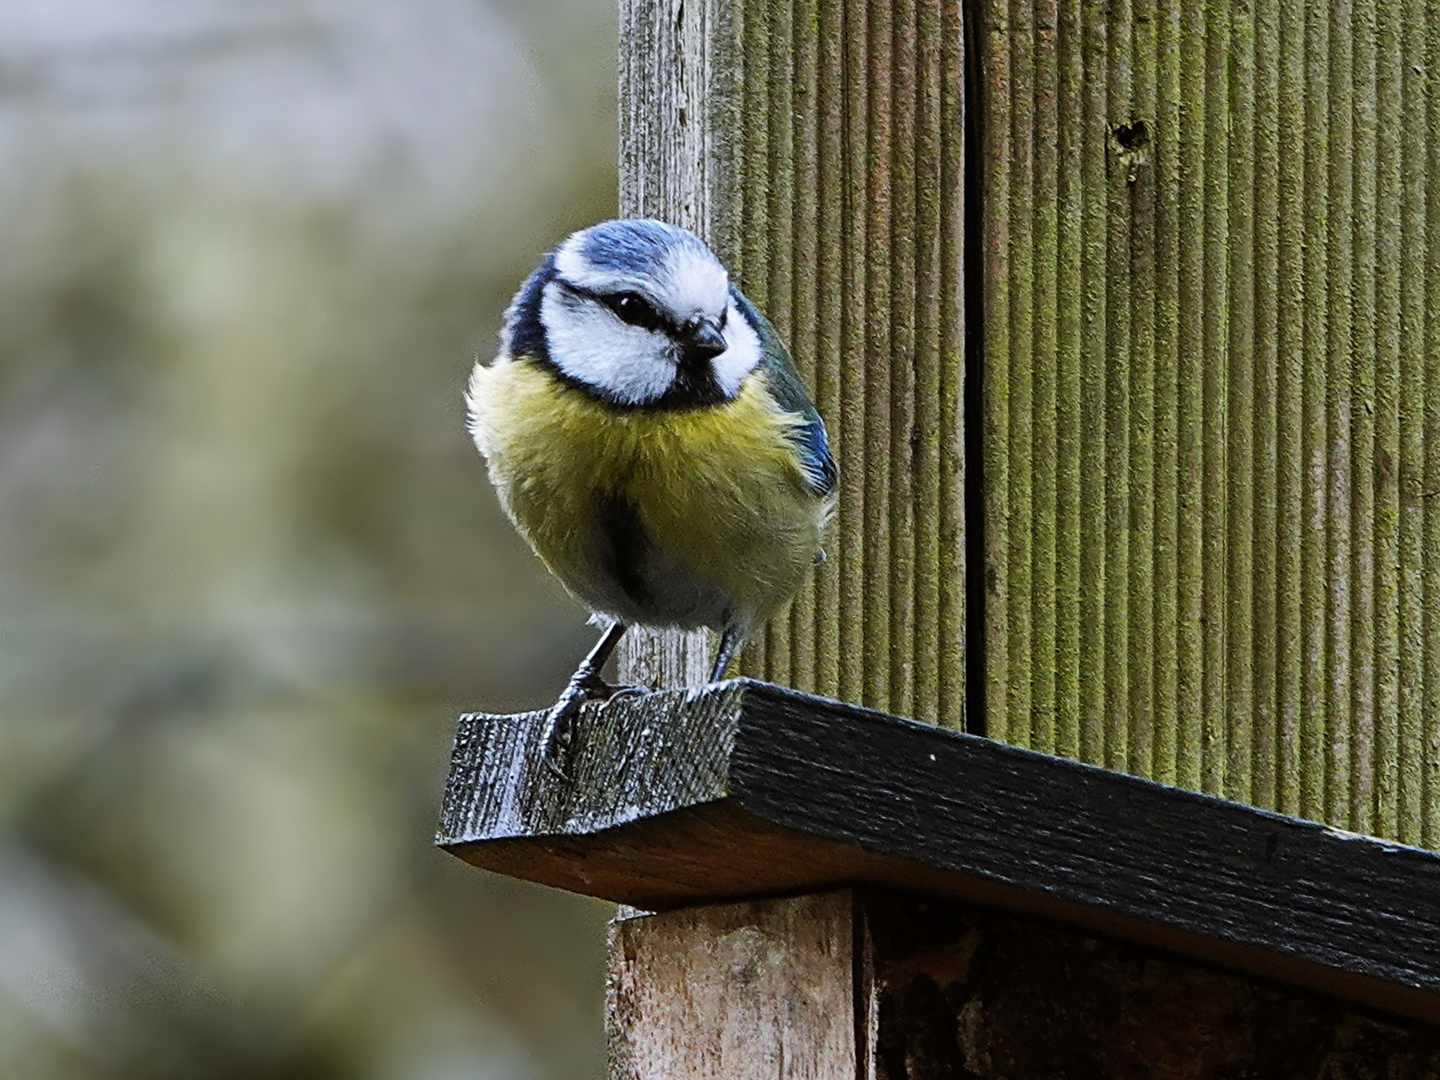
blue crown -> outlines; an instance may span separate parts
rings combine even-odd
[[[684,229],[653,219],[618,219],[604,222],[585,230],[579,251],[586,261],[595,267],[629,274],[656,277],[662,272],[666,256],[677,247],[689,247],[712,258],[712,254],[700,239]]]

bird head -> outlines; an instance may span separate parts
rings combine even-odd
[[[701,239],[684,229],[647,218],[607,221],[573,234],[551,253],[520,290],[507,314],[505,349],[549,364],[566,381],[613,405],[624,407],[690,407],[732,400],[763,354],[759,337],[737,303],[726,269]]]

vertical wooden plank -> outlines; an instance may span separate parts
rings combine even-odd
[[[1228,270],[1231,235],[1228,200],[1229,186],[1230,93],[1232,34],[1224,3],[1207,5],[1201,27],[1204,37],[1205,146],[1203,247],[1205,268],[1202,350],[1204,368],[1202,380],[1204,454],[1202,488],[1202,660],[1201,789],[1219,795],[1227,790],[1227,720],[1228,611],[1227,546],[1232,534],[1229,521],[1230,498],[1228,350],[1232,318]]]
[[[1179,31],[1182,18],[1178,0],[1155,0],[1155,55],[1147,59],[1156,71],[1155,156],[1156,207],[1155,226],[1155,358],[1153,426],[1154,432],[1154,549],[1152,658],[1154,686],[1153,778],[1164,782],[1176,783],[1180,721],[1178,710],[1178,606],[1178,524],[1180,509],[1177,498],[1179,301],[1179,214],[1178,210],[1180,95]]]
[[[1278,312],[1279,182],[1280,132],[1278,50],[1278,0],[1256,0],[1254,34],[1255,107],[1254,168],[1253,412],[1254,426],[1253,572],[1252,577],[1254,639],[1246,644],[1253,656],[1255,710],[1252,731],[1252,798],[1260,805],[1274,807],[1278,801],[1279,723],[1277,713],[1278,607],[1277,564],[1277,446]]]
[[[1351,479],[1352,484],[1351,621],[1356,631],[1352,643],[1351,753],[1348,770],[1350,794],[1349,828],[1361,831],[1372,829],[1375,783],[1375,639],[1373,618],[1375,599],[1375,470],[1374,466],[1376,325],[1376,170],[1363,164],[1374,161],[1378,146],[1375,77],[1375,0],[1355,0],[1353,21],[1353,118],[1355,174],[1350,217],[1352,222],[1352,316],[1351,393],[1353,397]]]
[[[941,640],[941,529],[917,527],[917,523],[942,521],[942,375],[943,245],[946,205],[950,198],[943,172],[944,83],[946,34],[945,4],[920,2],[915,10],[915,38],[914,221],[909,239],[914,252],[914,339],[915,361],[913,422],[908,437],[914,448],[911,475],[913,569],[910,589],[914,610],[907,650],[913,659],[911,716],[927,722],[941,722],[941,653],[925,644]]]
[[[889,431],[892,405],[891,381],[890,260],[892,245],[892,167],[894,159],[892,6],[886,3],[863,4],[864,20],[851,29],[865,35],[865,68],[849,72],[852,85],[861,77],[868,86],[864,116],[867,157],[863,188],[866,244],[863,249],[865,411],[864,415],[864,576],[866,585],[861,612],[865,629],[861,655],[864,669],[860,704],[883,708],[890,698],[890,592],[891,520],[888,508],[891,486]]]
[[[887,625],[890,644],[888,708],[909,717],[915,713],[914,646],[916,569],[915,558],[916,497],[915,454],[916,423],[917,307],[923,302],[916,287],[917,173],[917,127],[918,53],[916,0],[893,0],[890,67],[893,138],[888,179],[892,216],[889,248],[888,357],[890,392],[887,446],[883,450],[889,472],[889,608]]]
[[[1085,284],[1080,305],[1079,410],[1081,459],[1093,464],[1079,471],[1078,543],[1079,581],[1089,583],[1079,588],[1077,657],[1081,672],[1093,673],[1078,680],[1076,708],[1079,756],[1091,761],[1105,760],[1106,599],[1109,561],[1106,543],[1107,392],[1109,385],[1106,326],[1109,301],[1107,163],[1109,91],[1108,42],[1115,13],[1109,0],[1083,0],[1079,47],[1084,89],[1083,107],[1079,114],[1081,230],[1080,273]]]
[[[1031,660],[1035,582],[1030,547],[1035,526],[1032,486],[1038,469],[1032,457],[1033,438],[1031,396],[1036,365],[1034,361],[1033,293],[1037,282],[1047,280],[1044,268],[1034,268],[1031,239],[1022,231],[1006,237],[1011,285],[1008,308],[1007,441],[1004,450],[1008,466],[1008,586],[1011,602],[1007,614],[1009,684],[1007,692],[1016,721],[1010,741],[1029,746],[1039,726],[1042,740],[1053,738],[1053,708],[1043,695],[1037,702],[1031,695],[1036,677],[1044,671],[1043,649]],[[1010,98],[1008,122],[1003,131],[1008,143],[1001,151],[1010,161],[1010,182],[1007,186],[1009,218],[1022,222],[1031,219],[1033,201],[1047,197],[1035,175],[1035,146],[1055,136],[1049,128],[1035,129],[1035,99],[1023,90],[1035,77],[1037,56],[1045,45],[1034,29],[1035,10],[1027,0],[1015,0],[1010,5],[1008,29],[1009,81],[1003,92]]]
[[[1175,782],[1186,787],[1200,787],[1204,712],[1203,679],[1203,584],[1204,516],[1203,483],[1206,451],[1204,433],[1205,222],[1206,218],[1205,175],[1208,163],[1204,120],[1211,106],[1205,92],[1205,8],[1201,3],[1180,3],[1178,54],[1178,102],[1182,112],[1173,134],[1179,144],[1177,184],[1177,228],[1176,467],[1172,482],[1176,485],[1176,715]]]
[[[621,7],[621,211],[676,220],[706,237],[785,337],[829,427],[843,479],[825,565],[742,655],[743,672],[956,726],[962,723],[964,654],[962,437],[963,295],[960,289],[963,53],[958,2],[876,4],[861,0],[623,0]],[[703,681],[712,644],[704,634],[636,634],[622,646],[622,680],[663,685]]]
[[[969,9],[958,0],[941,3],[939,63],[940,197],[936,210],[940,236],[937,273],[940,303],[936,327],[939,374],[938,422],[939,474],[937,554],[939,563],[935,584],[938,610],[938,717],[941,723],[984,732],[985,716],[972,714],[966,699],[967,646],[966,625],[972,588],[982,604],[986,582],[984,565],[968,566],[966,507],[968,465],[964,448],[973,440],[966,428],[966,405],[980,374],[967,366],[971,353],[979,357],[980,326],[977,318],[972,339],[966,324],[972,290],[978,293],[981,278],[966,261],[982,242],[979,228],[969,237],[966,224],[979,203],[972,204],[968,186],[975,171],[966,146],[972,125],[966,28]],[[974,642],[983,657],[983,633]],[[981,531],[978,522],[972,526],[978,538]]]
[[[797,32],[803,36],[812,24],[818,39],[816,89],[813,111],[817,156],[815,207],[816,232],[811,249],[797,239],[797,251],[814,250],[817,281],[815,356],[816,403],[832,434],[837,461],[849,462],[843,447],[848,436],[841,426],[842,370],[850,366],[834,358],[843,357],[844,298],[844,128],[837,118],[843,116],[845,99],[843,21],[843,0],[818,0],[817,19],[800,25]],[[852,517],[846,493],[849,484],[842,484],[838,523],[832,526],[828,558],[816,578],[816,691],[833,697],[840,695],[845,620],[842,615],[840,565],[850,566],[841,556],[847,532],[844,524]]]
[[[817,315],[819,270],[816,257],[819,209],[820,123],[813,119],[821,105],[819,94],[821,32],[817,0],[796,0],[787,46],[792,57],[789,85],[781,88],[793,128],[793,176],[790,206],[790,234],[782,239],[789,251],[811,252],[813,257],[790,259],[792,327],[789,334],[792,354],[806,382],[815,389],[816,400],[821,397]],[[818,688],[820,663],[816,648],[820,632],[820,616],[816,606],[817,575],[805,583],[787,615],[782,615],[792,651],[790,685],[813,692]]]
[[[1024,599],[1013,620],[1012,663],[1028,677],[1016,680],[1014,707],[1021,716],[1029,713],[1027,739],[1036,746],[1054,745],[1057,713],[1054,657],[1056,648],[1057,436],[1055,421],[1056,367],[1037,358],[1053,356],[1057,347],[1058,230],[1059,226],[1059,9],[1055,0],[1037,0],[1015,9],[1024,16],[1033,46],[1030,57],[1020,53],[1015,69],[1017,108],[1014,119],[1016,147],[1024,146],[1025,158],[1016,178],[1022,195],[1033,198],[1030,235],[1019,239],[1023,260],[1013,267],[1018,278],[1029,265],[1033,281],[1028,299],[1021,288],[1015,294],[1021,320],[1015,323],[1020,350],[1014,358],[1015,382],[1012,393],[1011,424],[1017,435],[1012,481],[1015,530],[1011,562],[1017,572],[1016,595]],[[1026,128],[1027,109],[1033,109],[1033,136]],[[1023,220],[1027,204],[1017,201],[1014,213]],[[1025,49],[1031,42],[1017,32],[1017,46]],[[1026,92],[1029,71],[1034,93]]]
[[[1328,526],[1326,593],[1328,607],[1327,652],[1324,818],[1351,827],[1351,786],[1350,782],[1352,674],[1351,564],[1352,498],[1351,456],[1353,421],[1351,374],[1353,273],[1350,210],[1354,197],[1354,134],[1353,37],[1349,13],[1337,7],[1330,10],[1329,122],[1329,216],[1325,243],[1328,256],[1327,437],[1326,479]]]
[[[1410,31],[1401,25],[1400,0],[1381,0],[1377,7],[1375,60],[1377,120],[1376,179],[1376,251],[1375,331],[1376,335],[1374,399],[1375,419],[1374,468],[1375,472],[1374,563],[1375,706],[1376,714],[1374,816],[1367,829],[1385,835],[1398,835],[1401,763],[1399,757],[1400,678],[1399,668],[1400,590],[1399,484],[1400,462],[1401,273],[1403,173],[1403,71],[1402,38]]]
[[[735,174],[743,71],[738,33],[742,11],[728,0],[652,3],[647,0],[620,0],[619,97],[620,214],[661,217],[698,232],[726,259],[736,258],[739,202]],[[635,628],[624,639],[619,654],[621,682],[669,687],[703,682],[707,676],[712,645],[706,633],[655,632]]]
[[[1059,753],[1076,756],[1080,740],[1079,676],[1081,561],[1081,392],[1084,306],[1087,283],[1084,278],[1084,130],[1085,112],[1082,2],[1066,0],[1058,5],[1057,36],[1058,70],[1058,150],[1056,286],[1057,315],[1056,398],[1056,560],[1054,606],[1056,641],[1054,658],[1036,657],[1037,663],[1053,663],[1055,671],[1054,746]],[[1012,415],[1012,423],[1031,424],[1032,417]],[[1014,90],[1021,98],[1030,96],[1027,88],[1018,84]],[[1036,358],[1036,364],[1045,364],[1049,358]]]
[[[866,296],[864,286],[866,256],[867,216],[863,213],[868,165],[867,117],[868,113],[867,44],[865,4],[858,0],[842,0],[841,40],[844,46],[840,116],[843,122],[842,187],[846,201],[841,204],[842,276],[841,400],[838,420],[841,488],[838,512],[839,545],[850,571],[841,576],[840,609],[847,614],[842,623],[840,695],[846,701],[862,702],[867,684],[864,667],[866,637],[870,631],[865,615],[866,485],[863,480],[866,457]]]
[[[1424,815],[1420,842],[1431,847],[1440,847],[1440,193],[1427,193],[1426,300],[1424,404],[1424,481],[1421,496],[1424,506],[1422,587],[1423,591],[1424,687],[1422,710],[1425,717],[1422,746]],[[1440,177],[1440,89],[1432,87],[1427,97],[1427,176]],[[1440,19],[1426,19],[1425,69],[1440,72]]]
[[[1303,200],[1287,196],[1303,190],[1304,153],[1295,153],[1292,141],[1304,112],[1303,52],[1304,0],[1281,0],[1279,7],[1279,113],[1284,130],[1278,162],[1280,191],[1288,194],[1279,201],[1277,261],[1276,485],[1277,693],[1277,810],[1299,813],[1300,761],[1299,751],[1302,710],[1301,600],[1303,593],[1300,550],[1302,512],[1301,471],[1304,350],[1302,309],[1304,293]]]
[[[1327,597],[1327,543],[1331,528],[1328,512],[1328,294],[1330,265],[1327,255],[1330,163],[1328,147],[1329,125],[1329,15],[1323,7],[1311,6],[1306,11],[1304,61],[1304,278],[1303,335],[1304,364],[1302,405],[1303,431],[1300,460],[1302,474],[1301,557],[1302,590],[1303,722],[1300,744],[1300,812],[1314,819],[1325,813],[1324,789],[1327,763],[1329,627]]]
[[[1255,704],[1254,656],[1255,634],[1255,493],[1256,489],[1254,400],[1256,259],[1255,255],[1256,125],[1255,15],[1252,7],[1234,7],[1228,27],[1233,65],[1229,90],[1230,136],[1228,144],[1229,280],[1229,325],[1226,337],[1227,359],[1227,540],[1225,578],[1227,647],[1225,701],[1225,797],[1247,802],[1254,798],[1253,771]]]
[[[1103,715],[1103,761],[1110,768],[1124,768],[1130,756],[1129,590],[1131,569],[1130,534],[1130,377],[1137,360],[1131,352],[1133,292],[1131,238],[1135,228],[1133,209],[1141,156],[1148,147],[1147,126],[1135,127],[1131,119],[1112,121],[1109,116],[1133,117],[1133,12],[1130,0],[1115,4],[1108,36],[1106,134],[1106,259],[1107,303],[1104,356],[1100,369],[1105,382],[1104,550],[1105,554]]]
[[[1012,664],[1012,610],[1030,599],[1011,588],[1013,544],[1017,542],[1011,523],[1010,417],[1013,409],[1011,310],[1011,189],[1010,146],[1015,96],[1012,92],[1011,13],[1007,4],[992,0],[973,17],[980,30],[975,52],[983,67],[975,80],[984,90],[975,106],[984,112],[976,126],[982,189],[970,197],[983,199],[988,211],[981,215],[983,281],[970,286],[981,290],[983,355],[980,415],[984,502],[984,601],[987,730],[993,737],[1023,745],[1028,741],[1030,710],[1017,708],[1011,690],[1028,684],[1029,655],[1015,648],[1017,663]]]
[[[1424,0],[1402,0],[1399,18],[1405,30],[1402,36],[1401,129],[1402,148],[1401,241],[1399,256],[1401,280],[1401,351],[1398,400],[1399,448],[1397,471],[1399,571],[1398,656],[1399,693],[1396,755],[1399,772],[1397,834],[1412,837],[1423,836],[1426,759],[1424,703],[1424,617],[1423,546],[1426,503],[1424,477],[1426,246],[1436,240],[1427,234],[1426,207],[1429,185],[1440,181],[1440,177],[1427,173],[1427,101],[1430,91],[1425,65],[1427,49],[1423,27],[1436,17]]]
[[[857,1076],[852,913],[853,895],[845,891],[779,900],[695,908],[617,920],[610,926],[607,1021],[612,1080],[827,1080]]]
[[[1130,190],[1130,383],[1127,425],[1131,454],[1124,468],[1128,487],[1130,551],[1128,653],[1128,754],[1123,769],[1153,776],[1155,715],[1153,638],[1155,625],[1154,589],[1156,552],[1155,535],[1155,419],[1156,205],[1158,188],[1155,168],[1156,68],[1152,61],[1157,43],[1153,0],[1132,0],[1132,47],[1129,57],[1119,57],[1132,71],[1133,106],[1127,121],[1137,156],[1127,165],[1125,178]]]

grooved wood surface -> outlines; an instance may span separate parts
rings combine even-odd
[[[840,500],[824,563],[796,599],[745,651],[740,668],[750,674],[929,721],[961,726],[964,695],[963,374],[961,268],[963,43],[959,2],[824,0],[621,0],[621,211],[669,218],[704,235],[785,338],[826,422],[841,473]],[[622,678],[661,686],[700,682],[705,674],[703,635],[639,635],[622,649]]]
[[[1325,5],[1289,0],[983,0],[978,9],[984,296],[985,690],[992,736],[1360,831],[1440,847],[1440,195],[1429,180],[1440,176],[1440,15],[1422,0],[1371,0]]]
[[[764,684],[741,680],[707,688],[624,698],[583,709],[565,777],[547,765],[537,750],[546,714],[462,717],[438,841],[458,856],[482,867],[654,910],[697,902],[808,892],[859,882],[892,885],[1041,916],[1440,1023],[1440,856],[1049,756]]]
[[[856,1075],[852,893],[844,892],[689,909],[615,920],[610,929],[606,1011],[611,1080],[667,1080],[717,1078],[728,1080],[832,1080]]]

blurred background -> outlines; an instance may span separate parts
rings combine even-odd
[[[583,619],[506,526],[463,429],[462,388],[474,354],[490,355],[506,300],[541,252],[570,229],[614,211],[615,0],[0,0],[0,1078],[561,1078],[602,1076],[603,905],[489,876],[431,848],[455,714],[534,706],[556,692],[590,638]]]

